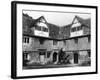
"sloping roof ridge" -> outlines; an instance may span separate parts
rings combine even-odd
[[[80,21],[84,21],[86,20],[76,15],[75,18],[76,18]]]
[[[80,22],[85,25],[89,27],[90,27],[90,23],[89,23],[91,19],[91,18],[84,19],[76,15],[75,18],[77,18],[79,21]]]
[[[65,25],[61,26],[63,27],[68,27],[72,25],[72,23]]]
[[[42,18],[46,20],[44,16],[41,16],[35,20],[40,20]]]
[[[50,24],[60,28],[61,27],[63,27],[52,23],[47,22],[47,24]]]
[[[79,21],[81,20],[84,21],[92,19],[90,18],[84,19],[76,15],[75,17],[79,19]]]

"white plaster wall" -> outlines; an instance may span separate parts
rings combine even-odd
[[[70,38],[71,37],[79,36],[83,35],[83,30],[78,30],[80,31],[71,32]]]

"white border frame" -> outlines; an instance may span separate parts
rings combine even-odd
[[[25,4],[17,4],[17,19],[16,23],[17,21],[17,27],[16,25],[17,29],[17,54],[16,52],[17,56],[17,77],[34,76],[47,75],[60,74],[64,74],[77,73],[75,74],[79,73],[94,72],[96,72],[96,9],[94,8],[84,8],[80,7],[82,8],[74,7],[68,7],[64,6],[66,7],[56,6],[49,6],[49,4],[47,8],[47,5],[43,5],[39,4],[41,5]],[[22,10],[24,9],[28,9],[37,10],[41,10],[56,11],[54,10],[58,11],[61,10],[59,11],[73,12],[71,11],[75,12],[74,11],[76,12],[91,13],[91,66],[89,67],[78,67],[72,68],[74,67],[66,68],[58,68],[42,69],[37,69],[27,70],[23,70],[22,65],[22,45],[21,47],[22,43]]]

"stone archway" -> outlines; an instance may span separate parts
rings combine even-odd
[[[54,52],[53,55],[53,60],[54,64],[56,62],[58,62],[58,56],[57,52]]]

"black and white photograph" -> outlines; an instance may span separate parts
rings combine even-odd
[[[96,45],[97,31],[97,7],[95,6],[90,6],[82,5],[84,6],[78,5],[74,5],[54,4],[43,3],[21,2],[13,2],[12,5],[13,6],[12,11],[13,16],[12,17],[12,36],[13,40],[12,51],[12,64],[13,62],[12,68],[13,66],[12,72],[12,76],[13,78],[36,77],[57,76],[81,74],[86,74],[97,73],[97,49]]]
[[[23,20],[23,41],[22,45],[23,53],[23,69],[29,69],[40,68],[65,67],[74,67],[79,66],[79,67],[83,66],[88,67],[86,66],[91,66],[91,27],[91,14],[87,13],[82,13],[64,12],[56,12],[48,11],[50,12],[35,11],[29,10],[31,11],[25,10],[23,10]]]

